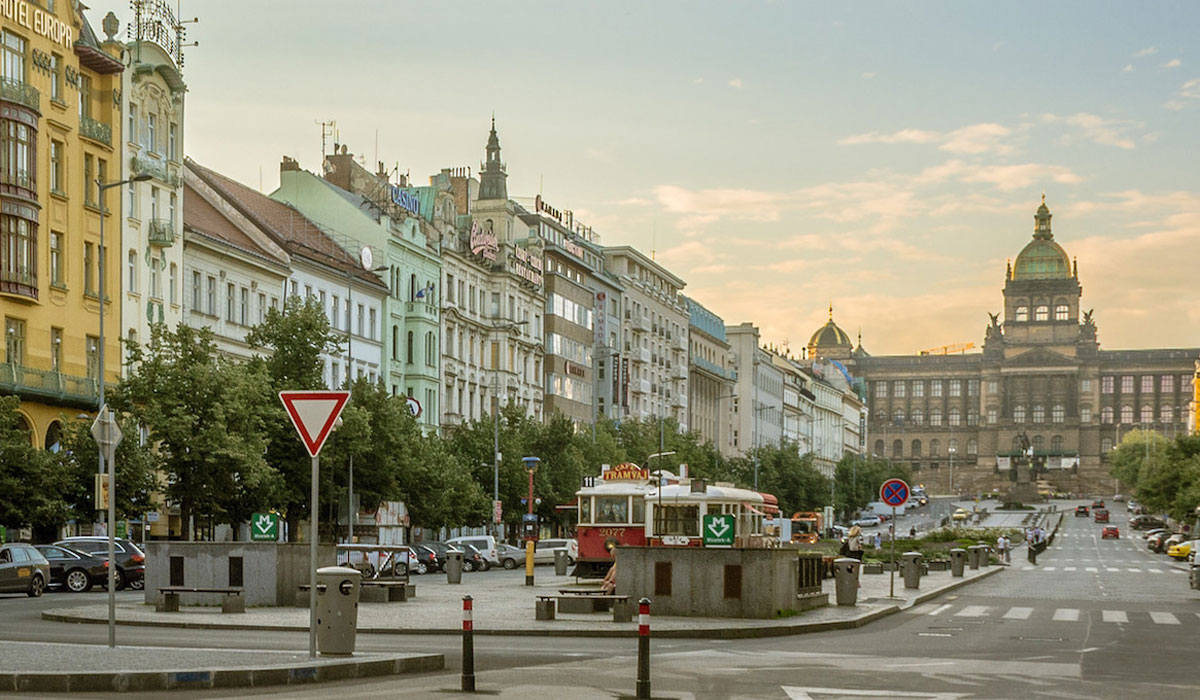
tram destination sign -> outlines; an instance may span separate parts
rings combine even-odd
[[[732,547],[734,541],[735,523],[733,514],[705,514],[702,519],[702,526],[703,546],[708,547]]]

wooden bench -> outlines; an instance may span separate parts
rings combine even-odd
[[[586,593],[588,594],[538,595],[536,606],[536,620],[555,620],[557,610],[564,613],[587,614],[612,610],[613,622],[631,622],[633,615],[633,608],[629,596],[621,595]]]
[[[157,589],[156,612],[179,612],[180,606],[180,593],[207,593],[222,594],[222,613],[245,613],[244,589],[235,587],[200,587],[178,586],[167,586]]]

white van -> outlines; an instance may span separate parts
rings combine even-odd
[[[567,539],[556,538],[538,540],[535,545],[534,564],[550,564],[554,562],[554,550],[565,550],[568,555],[568,565],[573,565],[578,556],[578,544],[576,539]]]
[[[453,545],[464,544],[468,544],[473,546],[478,550],[485,560],[485,571],[494,565],[501,565],[496,539],[492,536],[488,535],[471,535],[458,537],[447,540],[447,544]]]

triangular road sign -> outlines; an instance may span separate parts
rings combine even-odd
[[[287,411],[310,456],[317,456],[350,397],[350,391],[280,391],[279,396]]]

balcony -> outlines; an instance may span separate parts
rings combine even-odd
[[[108,146],[112,146],[112,129],[110,125],[98,121],[89,117],[80,115],[80,135]]]
[[[177,171],[178,166],[170,167],[164,158],[151,156],[148,152],[142,151],[133,157],[131,163],[132,173],[147,174],[160,181],[172,187],[178,187],[180,180]]]
[[[643,332],[649,332],[650,328],[649,320],[644,316],[634,315],[631,321],[631,325],[634,331]]]
[[[677,380],[687,380],[689,375],[688,367],[684,365],[675,365],[672,371],[673,378]]]
[[[94,407],[98,397],[98,385],[96,379],[64,374],[55,371],[39,370],[9,363],[0,363],[0,392],[37,398],[78,405],[82,407]]]
[[[650,394],[650,380],[642,379],[640,380],[631,380],[630,385],[630,390],[636,394]]]
[[[648,348],[640,348],[630,351],[629,355],[632,361],[642,363],[649,363],[651,358],[651,354]]]
[[[686,394],[682,393],[678,393],[672,397],[671,404],[673,407],[682,408],[686,408],[688,404],[688,399]]]
[[[173,221],[166,219],[151,219],[149,227],[149,244],[163,247],[169,247],[173,245],[175,241],[175,227]]]
[[[22,267],[16,270],[0,270],[0,293],[19,295],[37,300],[39,296],[36,269],[31,267]]]
[[[688,339],[686,335],[681,333],[674,337],[672,342],[674,349],[682,351],[688,351]]]
[[[0,78],[0,100],[16,103],[27,107],[40,114],[40,92],[32,86],[26,83],[5,78]]]
[[[410,301],[405,303],[405,313],[406,319],[421,320],[426,320],[436,324],[439,320],[439,310],[437,306],[431,303],[427,303],[422,301]]]

